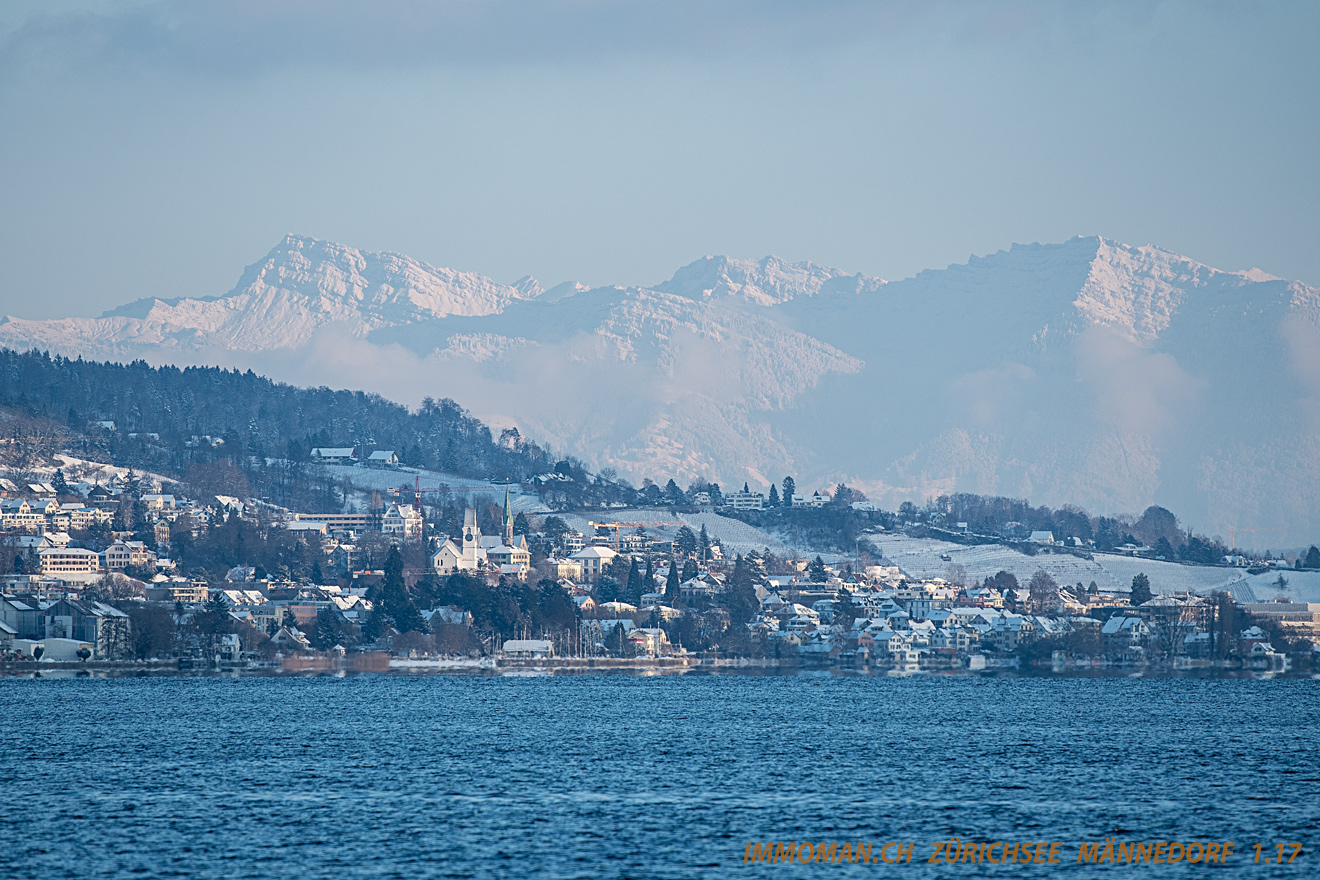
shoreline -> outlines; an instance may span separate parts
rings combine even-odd
[[[1208,667],[1176,668],[1122,665],[1065,667],[994,667],[983,669],[934,668],[930,669],[851,668],[834,665],[813,665],[773,658],[700,658],[693,656],[649,658],[574,657],[558,658],[392,658],[379,651],[343,657],[290,657],[279,660],[206,666],[176,661],[36,661],[0,662],[0,679],[15,678],[256,677],[274,678],[309,677],[452,675],[487,677],[544,677],[599,674],[653,676],[760,675],[775,677],[906,678],[1159,679],[1259,679],[1320,680],[1317,674]]]

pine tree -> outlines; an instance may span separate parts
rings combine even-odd
[[[685,560],[681,576],[683,581],[690,580],[698,575],[698,567],[696,561],[690,557]]]
[[[808,566],[807,573],[810,582],[815,583],[825,583],[828,579],[828,572],[821,556],[818,555]]]
[[[679,599],[681,579],[680,581],[679,566],[677,560],[671,556],[666,584],[665,595],[666,600],[671,606]]]
[[[704,521],[699,532],[697,548],[701,561],[705,562],[709,560],[710,541]]]
[[[771,484],[768,497],[768,506],[772,508],[779,507],[780,505],[780,498],[777,486],[773,484]]]
[[[733,571],[730,575],[724,601],[724,605],[729,612],[731,621],[736,626],[745,626],[755,614],[759,604],[756,595],[752,576],[742,556],[737,555]]]
[[[1303,566],[1308,569],[1320,569],[1320,548],[1312,544],[1309,548],[1304,560]]]
[[[627,586],[626,590],[628,602],[635,605],[639,605],[642,593],[641,575],[635,557],[630,557],[630,562],[627,575]]]
[[[384,565],[384,578],[377,592],[376,605],[372,615],[373,620],[377,617],[376,609],[382,613],[377,623],[382,624],[389,621],[399,633],[414,631],[427,632],[426,625],[407,591],[403,575],[403,561],[398,545],[392,545]]]
[[[1130,605],[1136,607],[1153,598],[1149,579],[1144,573],[1140,573],[1133,578],[1131,586]]]
[[[791,507],[793,498],[796,493],[796,485],[794,479],[790,476],[786,476],[783,480],[782,485],[783,489],[782,494],[782,504],[786,507]]]

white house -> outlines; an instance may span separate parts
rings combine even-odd
[[[381,530],[384,534],[394,536],[406,541],[418,540],[422,539],[424,522],[422,514],[410,505],[401,505],[394,502],[383,515],[381,522]]]
[[[584,575],[589,576],[596,576],[619,555],[609,547],[589,546],[571,555],[570,559],[576,561],[581,564]]]
[[[378,450],[371,453],[365,463],[368,467],[396,467],[399,463],[399,459],[393,450]]]
[[[105,554],[105,565],[107,569],[113,571],[122,570],[130,565],[138,567],[155,565],[157,559],[156,555],[142,541],[119,541],[107,547]]]
[[[554,656],[553,645],[550,640],[542,639],[523,639],[521,640],[507,640],[503,643],[502,651],[506,656],[522,658],[542,658]]]
[[[355,448],[351,447],[324,447],[322,448],[312,448],[311,453],[311,458],[322,463],[351,464],[356,462]]]
[[[725,495],[726,505],[736,510],[758,510],[763,508],[765,499],[761,493],[754,493],[749,490],[746,483],[742,490]]]

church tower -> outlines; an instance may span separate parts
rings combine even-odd
[[[513,540],[514,517],[511,507],[510,494],[510,489],[506,482],[506,495],[504,505],[504,544],[509,547],[513,547],[514,539]]]
[[[468,567],[475,568],[477,564],[481,535],[477,521],[477,511],[471,508],[465,509],[462,537],[462,556]]]

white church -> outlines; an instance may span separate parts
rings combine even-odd
[[[529,573],[531,557],[525,536],[513,537],[514,519],[507,487],[504,509],[504,536],[483,536],[477,522],[477,511],[469,508],[465,510],[463,529],[457,544],[453,538],[447,538],[432,558],[432,565],[437,574],[446,576],[457,572],[480,572],[494,575],[501,574],[525,580]]]

